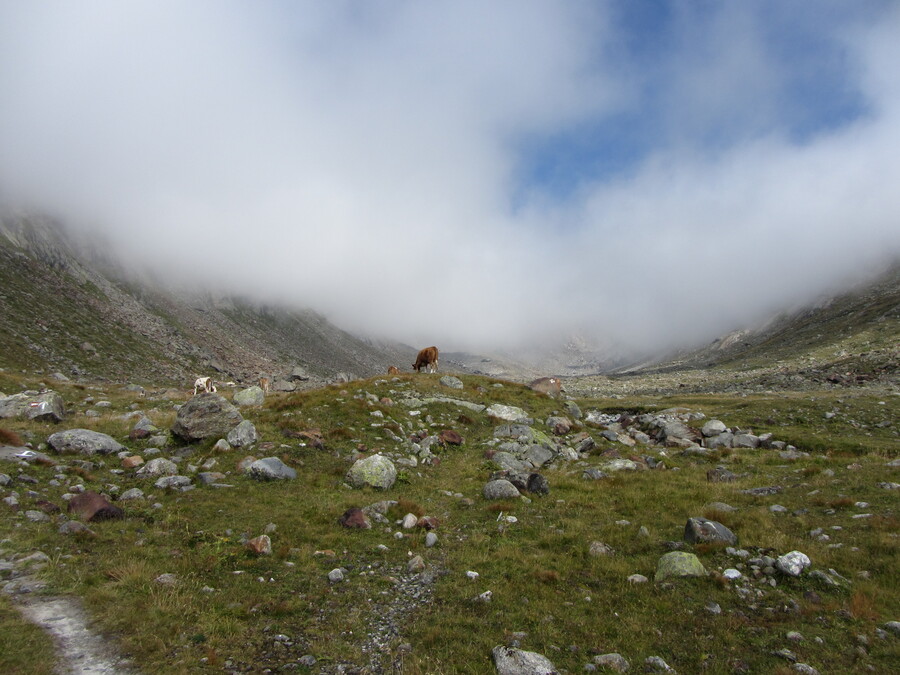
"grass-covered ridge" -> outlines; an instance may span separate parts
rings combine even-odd
[[[708,457],[683,456],[677,448],[610,443],[593,427],[578,427],[560,441],[569,446],[577,433],[588,432],[598,443],[589,455],[542,468],[551,492],[524,500],[485,501],[480,492],[493,471],[494,421],[452,401],[507,404],[524,408],[542,432],[550,414],[567,414],[564,403],[507,382],[462,375],[463,390],[441,386],[437,375],[361,380],[302,393],[270,396],[263,407],[241,411],[258,429],[261,441],[249,451],[215,452],[212,440],[186,448],[174,442],[161,455],[179,457],[181,474],[212,460],[231,488],[200,487],[188,492],[165,492],[119,468],[119,459],[110,456],[79,470],[71,457],[59,457],[61,466],[0,464],[13,481],[0,492],[19,494],[18,511],[1,504],[4,560],[43,550],[52,560],[40,573],[50,592],[82,596],[98,626],[111,634],[145,672],[260,672],[293,664],[302,672],[337,672],[338,663],[367,672],[442,673],[493,672],[489,654],[495,645],[512,643],[548,656],[562,672],[581,672],[597,653],[620,652],[638,670],[647,656],[658,655],[679,672],[789,672],[790,662],[773,653],[786,649],[821,672],[892,672],[900,654],[900,638],[879,633],[884,622],[900,620],[900,585],[896,571],[898,547],[897,491],[878,486],[898,479],[899,468],[886,466],[900,451],[893,415],[897,396],[865,390],[756,394],[577,399],[581,410],[652,412],[680,406],[793,444],[811,456],[787,461],[772,450],[724,450]],[[720,547],[690,547],[712,574],[704,579],[654,585],[655,564],[692,515],[712,518],[732,529],[751,556],[803,550],[817,570],[834,570],[852,583],[834,589],[807,577],[754,578],[750,567]],[[146,399],[112,386],[56,384],[72,415],[60,426],[4,419],[2,426],[38,446],[54,431],[82,426],[110,434],[139,455],[149,442],[127,440],[135,420],[122,417],[138,408],[165,430],[175,418],[173,392],[148,392]],[[115,496],[134,486],[145,490],[146,499],[121,503],[126,519],[92,524],[96,538],[59,535],[57,521],[32,522],[22,515],[41,498],[64,506],[60,496],[74,483]],[[438,463],[399,466],[400,480],[387,492],[345,487],[344,476],[355,457],[377,452],[408,459],[406,440],[415,432],[454,429],[466,439],[461,447],[434,448]],[[295,481],[260,483],[238,473],[236,464],[247,455],[279,457],[299,473]],[[652,457],[666,468],[614,474],[602,480],[583,479],[584,469],[602,466],[613,454]],[[336,521],[346,509],[387,499],[400,502],[369,530],[345,530]],[[396,522],[409,511],[439,519],[437,546],[426,548],[424,530],[403,530]],[[4,647],[0,665],[21,663],[44,648],[32,639]],[[34,376],[0,372],[0,390],[8,394],[42,385]],[[269,531],[273,555],[252,555],[241,542]],[[741,477],[734,483],[708,483],[705,472],[722,464]],[[743,564],[744,581],[727,582],[720,571]],[[762,498],[741,490],[779,485],[781,493]],[[612,557],[588,554],[595,540],[613,548]],[[415,555],[423,556],[426,571],[414,575],[406,566]],[[297,433],[319,431],[325,448],[316,448]],[[344,583],[330,583],[327,574],[340,566],[347,571]],[[25,630],[1,604],[3,626]],[[709,510],[712,502],[727,502],[735,512]],[[177,576],[174,586],[154,581],[166,572]],[[408,407],[403,400],[452,399]],[[628,583],[634,573],[651,578],[647,584]],[[299,665],[304,655],[315,657],[314,666]],[[790,630],[802,635],[800,643],[785,637]],[[491,602],[476,599],[491,590]]]

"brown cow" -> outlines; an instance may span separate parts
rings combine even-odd
[[[425,367],[427,372],[436,372],[438,367],[438,348],[435,346],[431,346],[420,350],[413,365],[413,369],[417,372],[421,372],[421,368]]]
[[[544,377],[535,380],[528,384],[528,387],[533,390],[538,392],[547,394],[549,396],[558,396],[561,391],[561,382],[559,378],[551,377]]]
[[[397,367],[392,365],[388,368],[387,373],[389,375],[399,375],[400,373],[399,369]]]

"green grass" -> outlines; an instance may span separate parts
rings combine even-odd
[[[689,459],[667,449],[666,469],[619,474],[597,482],[580,477],[610,445],[591,429],[600,447],[586,462],[563,462],[545,472],[552,491],[528,502],[488,503],[480,492],[493,468],[486,456],[495,422],[451,403],[424,404],[418,417],[397,402],[409,397],[443,396],[486,404],[497,402],[524,407],[539,427],[562,403],[510,383],[463,375],[463,391],[441,388],[436,375],[359,381],[304,393],[271,396],[263,408],[244,410],[269,448],[253,448],[254,457],[277,455],[299,471],[296,482],[258,483],[235,473],[246,452],[213,453],[212,440],[197,445],[182,466],[213,458],[233,488],[200,487],[187,493],[163,493],[146,480],[110,475],[118,460],[108,457],[82,481],[91,489],[142,487],[148,499],[124,504],[127,519],[93,525],[97,538],[63,538],[52,524],[28,522],[9,511],[0,512],[15,552],[46,551],[54,562],[43,573],[51,592],[81,595],[93,617],[147,673],[276,668],[311,653],[320,661],[311,671],[343,662],[366,666],[370,657],[361,650],[375,621],[393,608],[410,555],[422,555],[435,577],[429,602],[402,616],[402,630],[381,661],[402,660],[404,673],[493,672],[489,651],[522,631],[521,648],[545,653],[563,672],[580,672],[596,653],[619,651],[637,668],[648,655],[659,655],[680,672],[731,672],[739,661],[755,672],[775,672],[787,664],[770,653],[786,647],[823,672],[892,672],[900,640],[875,637],[879,624],[900,618],[896,492],[878,488],[876,483],[897,478],[884,462],[898,455],[896,428],[877,426],[889,412],[880,399],[861,392],[579,400],[582,409],[659,410],[680,405],[761,433],[767,431],[813,455],[801,461],[782,461],[774,451],[733,451],[711,459]],[[729,503],[739,511],[713,514],[735,532],[746,550],[805,551],[817,570],[833,568],[854,582],[850,589],[829,589],[810,579],[780,579],[775,589],[754,581],[747,598],[714,577],[682,583],[632,585],[625,580],[633,573],[652,578],[665,542],[681,540],[685,522],[714,500]],[[457,429],[465,439],[463,447],[438,450],[439,464],[403,468],[404,479],[387,492],[347,489],[342,478],[359,450],[394,452],[397,444],[384,429],[403,437],[417,430]],[[120,417],[138,403],[164,429],[174,420],[173,399],[139,399],[114,387],[82,389],[59,386],[72,412],[84,411],[87,394],[114,402],[100,418],[73,417],[61,426],[5,420],[3,426],[38,443],[58,429],[85,425],[111,434],[138,453],[147,443],[126,441],[131,424]],[[405,500],[389,514],[392,523],[363,531],[344,530],[336,522],[344,510],[384,499]],[[411,531],[400,541],[392,536],[407,509],[438,517],[439,544],[425,548],[423,531]],[[28,469],[47,499],[58,501],[65,486],[48,486],[60,468],[33,466]],[[708,570],[719,571],[740,562],[719,548],[700,548],[697,553]],[[272,524],[273,555],[256,557],[240,541],[261,534]],[[0,372],[0,389],[10,393],[35,383],[33,376]],[[707,483],[706,471],[721,463],[742,476],[736,483]],[[326,448],[316,449],[284,433],[320,429]],[[766,485],[783,485],[783,493],[762,499],[739,491]],[[604,541],[616,551],[612,557],[589,556],[591,541]],[[338,566],[349,570],[345,583],[329,584],[326,574]],[[808,531],[821,527],[832,537],[825,543],[810,538]],[[163,572],[178,575],[172,588],[154,581]],[[869,638],[866,657],[856,651],[857,634]],[[14,644],[11,656],[27,661],[28,648]],[[783,636],[794,629],[806,638],[795,646]],[[487,589],[494,594],[490,604],[472,600]],[[704,610],[711,601],[722,606],[720,616]],[[621,447],[623,457],[648,451]],[[771,504],[784,505],[789,513],[771,513]],[[833,408],[841,412],[831,421],[822,416]],[[853,519],[863,509],[873,517]],[[18,622],[8,610],[2,620]],[[275,640],[286,634],[293,645]]]

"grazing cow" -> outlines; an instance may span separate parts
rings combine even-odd
[[[413,369],[417,372],[421,372],[422,367],[426,368],[426,372],[436,372],[438,367],[438,347],[432,346],[423,349],[419,352],[413,365]]]
[[[554,397],[559,395],[561,391],[561,382],[559,378],[551,377],[544,377],[535,380],[528,384],[529,388],[535,391],[546,394]]]
[[[265,394],[269,394],[270,382],[269,377],[259,377],[259,386]]]
[[[397,367],[392,365],[388,368],[387,373],[389,375],[399,375],[400,373],[399,369]]]
[[[198,377],[194,384],[194,396],[202,389],[205,393],[213,393],[217,391],[216,387],[215,387],[211,377]]]

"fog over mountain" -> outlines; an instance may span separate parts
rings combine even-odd
[[[700,342],[861,278],[900,256],[900,4],[882,1],[803,3],[767,1],[684,7],[665,3],[415,2],[23,2],[2,0],[0,9],[0,200],[10,206],[48,211],[83,231],[102,233],[130,264],[178,283],[315,309],[345,329],[411,343],[478,352],[564,342],[576,334],[590,345],[646,351]]]

